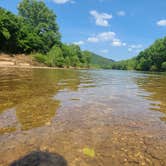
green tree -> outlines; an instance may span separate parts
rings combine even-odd
[[[65,66],[69,68],[71,65],[70,59],[68,55],[65,59]]]
[[[11,12],[4,10],[6,9],[0,8],[0,51],[9,52],[9,53],[13,53],[17,52],[18,48],[18,35],[20,26],[19,25],[19,21],[17,17],[13,14]]]
[[[49,66],[56,67],[54,66],[60,67],[64,67],[65,63],[65,62],[62,51],[60,48],[61,47],[55,46],[48,52],[47,57],[48,55],[47,63]]]
[[[162,70],[166,71],[166,61],[162,63]]]
[[[52,10],[48,9],[48,8],[43,1],[31,0],[22,0],[18,6],[19,16],[23,17],[22,24],[23,22],[24,26],[22,26],[21,31],[20,43],[23,47],[27,47],[24,51],[30,52],[35,51],[39,51],[44,53],[48,52],[51,47],[56,44],[60,44],[60,35],[58,26],[56,22],[56,16],[53,12]]]
[[[71,66],[75,67],[80,66],[79,58],[75,55],[71,57]]]

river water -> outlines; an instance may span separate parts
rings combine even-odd
[[[51,152],[60,154],[65,158],[69,166],[94,166],[147,165],[152,165],[156,166],[161,165],[166,166],[166,74],[162,73],[148,73],[127,71],[105,70],[70,70],[38,69],[0,68],[0,166],[5,166],[25,155],[32,151],[38,150]]]

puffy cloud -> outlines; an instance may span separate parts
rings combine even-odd
[[[131,45],[129,45],[128,48],[128,52],[132,52],[139,53],[143,47],[143,45],[141,44],[136,44],[138,45],[133,44]]]
[[[86,40],[89,42],[95,43],[100,41],[99,40],[97,37],[90,37]]]
[[[74,42],[75,45],[83,45],[84,43],[84,41],[77,41],[79,42]]]
[[[112,43],[110,44],[113,46],[117,47],[126,46],[126,43],[120,41],[120,39],[113,39]]]
[[[104,33],[97,34],[97,35],[93,37],[89,37],[87,40],[89,42],[96,43],[97,42],[101,42],[110,41],[114,39],[115,39],[116,34],[114,33],[116,32],[102,32]]]
[[[103,13],[99,13],[95,10],[92,10],[91,12],[90,10],[90,14],[94,17],[96,21],[96,25],[100,26],[104,26],[105,27],[109,26],[109,24],[108,20],[112,19],[112,15],[111,14]]]
[[[54,0],[52,1],[58,4],[64,4],[68,2],[74,2],[70,0]]]
[[[157,21],[157,25],[160,26],[166,26],[166,19],[161,20]]]
[[[118,11],[117,14],[119,16],[125,16],[126,14],[126,12],[124,11]]]

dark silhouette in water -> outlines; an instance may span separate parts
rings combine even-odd
[[[13,162],[13,163],[9,165],[12,166],[67,166],[67,162],[61,155],[47,152],[35,151],[29,154],[18,160]]]

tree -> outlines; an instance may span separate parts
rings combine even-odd
[[[80,65],[79,59],[75,54],[73,57],[72,55],[71,62],[71,66],[76,67]]]
[[[62,51],[60,48],[61,47],[55,46],[48,52],[47,56],[48,56],[47,64],[50,66],[55,67],[55,66],[60,67],[64,67],[65,62]]]
[[[9,53],[13,53],[17,52],[18,48],[18,37],[19,29],[20,27],[18,23],[19,23],[18,19],[15,15],[10,12],[5,10],[6,9],[0,8],[0,51],[9,52]]]
[[[117,62],[112,64],[112,67],[116,69],[130,69],[135,68],[133,69],[139,70],[150,71],[148,70],[155,71],[161,71],[165,70],[166,54],[166,37],[164,37],[164,38],[156,40],[150,47],[139,53],[139,55],[132,59],[131,59],[124,61]]]
[[[166,71],[166,61],[162,63],[162,70]]]
[[[56,44],[60,44],[60,35],[58,26],[56,22],[56,16],[53,12],[52,10],[48,9],[44,2],[43,1],[31,0],[23,0],[21,1],[18,7],[19,14],[23,19],[22,23],[25,25],[22,27],[21,31],[23,35],[21,36],[20,40],[20,44],[25,47],[27,44],[29,48],[24,50],[28,52],[37,51],[45,53],[48,52],[51,47]]]
[[[71,65],[70,59],[68,55],[65,59],[65,64],[67,68],[68,66],[68,69]]]

